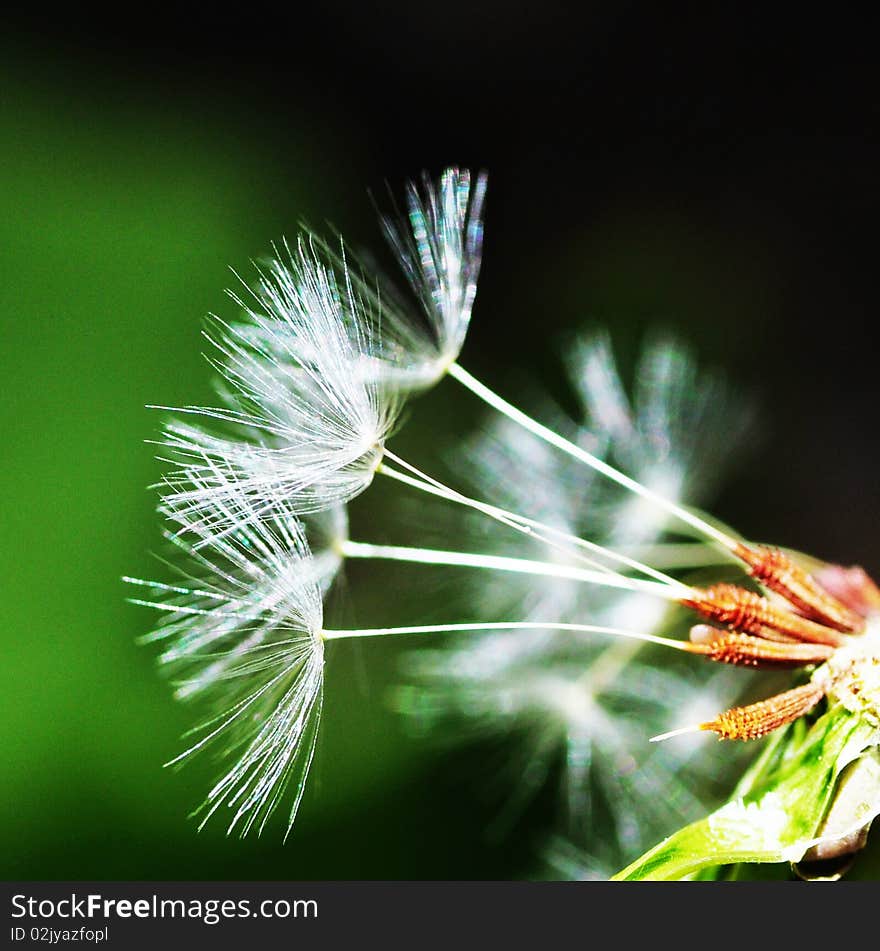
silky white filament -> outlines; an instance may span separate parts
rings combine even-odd
[[[479,511],[517,531],[542,541],[552,547],[559,548],[571,556],[612,574],[616,574],[607,565],[585,556],[578,549],[585,549],[612,561],[624,564],[653,578],[665,587],[673,601],[690,595],[691,590],[673,578],[622,554],[582,538],[569,535],[553,527],[466,496],[453,490],[419,470],[388,450],[386,457],[412,471],[414,478],[401,473],[384,463],[377,468],[380,473],[423,491]],[[657,590],[660,585],[656,585],[650,590]]]
[[[594,571],[573,566],[479,553],[446,551],[400,546],[378,545],[347,540],[339,545],[339,552],[347,558],[380,559],[423,564],[468,567],[563,579],[655,595],[668,600],[676,600],[677,596],[662,584],[628,577],[606,571]]]
[[[596,625],[557,622],[529,621],[511,621],[507,622],[482,622],[403,626],[382,628],[339,630],[323,630],[323,636],[325,640],[374,637],[394,635],[427,634],[465,632],[530,630],[537,631],[553,630],[574,633],[585,633],[600,634],[640,641],[684,651],[688,649],[686,642],[649,634]]]

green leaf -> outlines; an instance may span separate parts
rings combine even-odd
[[[734,791],[733,798],[709,816],[678,831],[614,876],[614,880],[676,880],[709,867],[739,863],[797,862],[813,844],[833,796],[839,774],[879,738],[875,727],[841,707],[834,707],[813,724],[805,736],[800,737],[797,728],[772,741]]]

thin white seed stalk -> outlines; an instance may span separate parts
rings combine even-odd
[[[689,647],[688,642],[671,639],[649,634],[611,627],[563,622],[513,621],[509,622],[485,622],[421,625],[395,627],[342,630],[334,629],[323,629],[322,634],[323,640],[332,640],[399,635],[494,631],[503,630],[513,631],[520,630],[552,630],[576,633],[592,633],[636,640],[667,647],[682,651],[688,651]]]
[[[512,529],[567,553],[570,556],[610,575],[617,574],[611,568],[593,559],[589,558],[579,551],[573,551],[569,545],[544,535],[515,515],[497,507],[465,496],[446,487],[432,479],[428,481],[408,475],[382,463],[377,469],[378,472],[404,484],[448,501],[456,503],[480,512]],[[406,464],[409,469],[415,468]]]
[[[386,450],[385,455],[414,474],[415,478],[399,472],[383,463],[378,464],[377,471],[420,490],[476,510],[520,532],[561,550],[587,564],[613,575],[620,574],[601,562],[572,550],[571,546],[589,551],[646,575],[662,584],[676,589],[679,597],[686,597],[692,589],[666,574],[625,555],[535,520],[467,496],[452,489],[424,473],[398,456]]]
[[[650,737],[648,742],[657,743],[662,742],[683,735],[700,732],[702,731],[701,725],[691,725],[673,730]]]
[[[644,498],[695,529],[701,534],[733,553],[737,545],[736,540],[690,511],[656,493],[527,415],[495,393],[474,377],[455,361],[449,366],[448,373],[476,396],[530,432],[582,462],[623,487]]]
[[[632,578],[617,574],[533,560],[471,552],[449,551],[401,546],[382,545],[345,540],[338,544],[337,549],[342,556],[353,558],[390,560],[413,563],[476,568],[559,578],[655,595],[675,602],[681,596],[664,584]]]

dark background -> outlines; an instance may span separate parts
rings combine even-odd
[[[506,394],[524,377],[555,390],[560,339],[577,326],[607,325],[626,363],[648,327],[670,327],[758,405],[756,443],[733,470],[712,511],[748,535],[880,571],[876,348],[876,236],[879,213],[877,22],[850,14],[728,6],[712,10],[644,4],[426,5],[391,2],[282,12],[252,5],[239,17],[143,11],[138,19],[6,18],[0,48],[0,315],[3,321],[0,612],[3,652],[3,871],[10,878],[504,878],[530,873],[534,847],[526,835],[494,843],[483,834],[490,812],[456,762],[413,743],[382,705],[383,690],[394,681],[394,651],[383,644],[374,654],[340,651],[333,670],[318,759],[291,842],[226,840],[219,828],[197,835],[185,817],[211,774],[210,763],[175,774],[160,769],[190,722],[154,672],[150,652],[133,644],[153,619],[125,603],[120,574],[152,575],[158,530],[147,486],[160,471],[143,441],[157,431],[145,403],[203,402],[211,394],[197,329],[207,311],[230,312],[222,292],[238,269],[305,219],[336,224],[352,243],[381,247],[368,193],[451,162],[490,172],[484,271],[463,363]],[[446,391],[425,417],[455,422],[477,412],[467,396]],[[869,857],[855,874],[877,872]]]

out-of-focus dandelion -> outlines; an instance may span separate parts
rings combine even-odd
[[[576,639],[550,630],[513,638],[499,632],[457,639],[443,648],[414,650],[406,658],[410,683],[395,692],[396,703],[425,736],[449,740],[490,742],[499,747],[497,784],[509,789],[494,826],[505,829],[554,776],[559,783],[564,833],[590,849],[593,873],[601,866],[608,875],[627,857],[645,848],[677,822],[700,815],[707,804],[691,791],[711,788],[722,764],[713,756],[694,756],[693,744],[679,743],[651,747],[638,739],[688,706],[729,703],[743,687],[741,679],[659,663],[637,642],[608,642],[607,638]],[[577,421],[560,417],[553,426],[579,445],[593,446],[608,459],[623,463],[647,485],[696,500],[706,489],[699,466],[689,466],[695,445],[702,442],[717,467],[735,450],[740,414],[717,379],[699,374],[683,347],[661,337],[647,345],[636,369],[637,392],[633,403],[627,397],[606,336],[576,340],[569,348],[569,375],[584,414]],[[530,510],[555,529],[648,557],[653,564],[693,569],[725,558],[703,544],[664,542],[667,514],[596,476],[503,416],[456,456],[471,485],[513,511]],[[666,601],[644,594],[586,586],[571,578],[488,572],[463,591],[463,598],[490,614],[515,614],[531,620],[568,621],[586,617],[612,627],[649,631],[673,626],[677,617]],[[481,547],[509,556],[529,543],[495,522],[497,532],[480,525]],[[562,550],[553,553],[558,566],[576,567]],[[712,441],[723,421],[727,440]],[[599,837],[594,831],[603,825],[614,833]],[[529,478],[510,478],[513,472],[529,472]]]
[[[625,396],[604,340],[571,348],[570,366],[585,418],[551,428],[493,391],[458,363],[473,308],[480,265],[485,176],[449,168],[435,187],[428,179],[408,193],[409,227],[386,218],[383,224],[422,310],[413,313],[340,250],[308,234],[259,273],[239,324],[216,321],[209,337],[216,349],[223,408],[183,407],[196,424],[169,423],[163,444],[178,468],[165,478],[160,510],[171,525],[166,535],[191,565],[180,585],[128,579],[154,593],[142,600],[167,614],[149,639],[164,642],[163,661],[179,680],[178,696],[208,700],[212,712],[182,759],[209,745],[224,744],[230,764],[204,804],[205,819],[224,806],[231,810],[230,831],[262,828],[291,785],[288,831],[297,811],[317,736],[324,672],[324,645],[328,640],[409,634],[468,633],[453,650],[417,654],[423,704],[470,719],[478,732],[525,728],[532,738],[531,762],[546,763],[548,749],[564,747],[570,811],[584,817],[593,811],[591,779],[598,776],[607,799],[639,798],[633,816],[646,816],[689,759],[680,747],[652,746],[626,781],[613,752],[634,745],[649,721],[663,731],[654,740],[705,730],[727,740],[777,736],[721,809],[675,834],[619,874],[623,878],[679,877],[736,861],[798,861],[854,850],[880,806],[880,792],[867,765],[880,740],[880,593],[861,569],[828,566],[747,540],[690,507],[714,457],[710,441],[695,433],[730,431],[711,422],[721,403],[717,389],[697,391],[694,367],[675,346],[657,345],[646,352],[634,406]],[[475,597],[472,615],[495,608],[495,619],[340,630],[324,628],[322,599],[346,558],[472,569],[479,578],[508,578],[515,618],[502,618],[497,583]],[[439,382],[448,374],[503,418],[469,485],[449,485],[388,447],[404,397]],[[348,537],[342,506],[364,492],[376,475],[482,518],[521,543],[474,549],[385,545]],[[703,712],[709,692],[639,651],[644,644],[739,667],[802,670],[795,687],[762,701],[712,714]],[[529,479],[513,487],[497,469],[492,453],[530,454]],[[699,616],[687,641],[653,632],[683,608]],[[630,855],[651,823],[633,833],[619,809],[612,821],[619,846]],[[739,575],[707,585],[687,572],[697,565]],[[667,722],[691,710],[695,725]],[[585,638],[599,638],[599,646],[581,650]],[[528,595],[514,580],[529,580]]]

